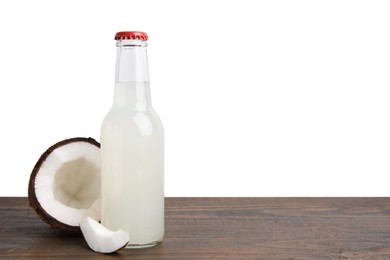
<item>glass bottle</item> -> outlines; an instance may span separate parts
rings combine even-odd
[[[111,230],[121,229],[127,231],[131,237],[127,248],[141,248],[154,246],[161,242],[164,234],[164,150],[164,137],[162,124],[158,116],[152,107],[149,80],[147,53],[147,43],[148,37],[145,32],[118,32],[115,37],[117,49],[115,85],[113,105],[103,121],[101,128],[102,178],[101,182],[102,208],[102,224]]]

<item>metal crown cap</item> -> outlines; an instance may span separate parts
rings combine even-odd
[[[117,32],[115,36],[115,40],[139,40],[146,41],[148,40],[148,36],[146,32],[134,31],[120,31],[122,32]]]

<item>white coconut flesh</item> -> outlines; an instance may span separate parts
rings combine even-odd
[[[35,179],[35,193],[38,200],[44,210],[58,221],[71,226],[78,226],[83,219],[89,216],[100,221],[100,148],[87,142],[71,142],[57,148],[51,152],[43,163],[38,172]]]
[[[91,218],[87,217],[80,223],[80,228],[87,243],[89,247],[93,250],[97,252],[104,253],[111,253],[116,251],[126,246],[129,241],[129,235],[126,231],[120,230],[114,232],[114,231],[109,230],[95,220]]]

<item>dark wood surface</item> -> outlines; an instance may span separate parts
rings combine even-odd
[[[69,235],[55,230],[40,220],[33,210],[29,208],[27,198],[0,197],[0,259],[26,258],[31,259],[126,259],[329,259],[390,259],[390,198],[166,198],[166,231],[163,243],[154,248],[141,250],[122,250],[117,253],[106,255],[91,251],[81,235]]]

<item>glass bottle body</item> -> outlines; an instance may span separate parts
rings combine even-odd
[[[113,105],[103,121],[101,129],[102,175],[102,223],[109,229],[113,230],[122,229],[127,231],[130,236],[129,248],[149,247],[157,244],[162,240],[164,232],[164,142],[163,129],[161,121],[153,109],[151,104],[146,51],[146,41],[118,41],[118,48],[114,100]]]

